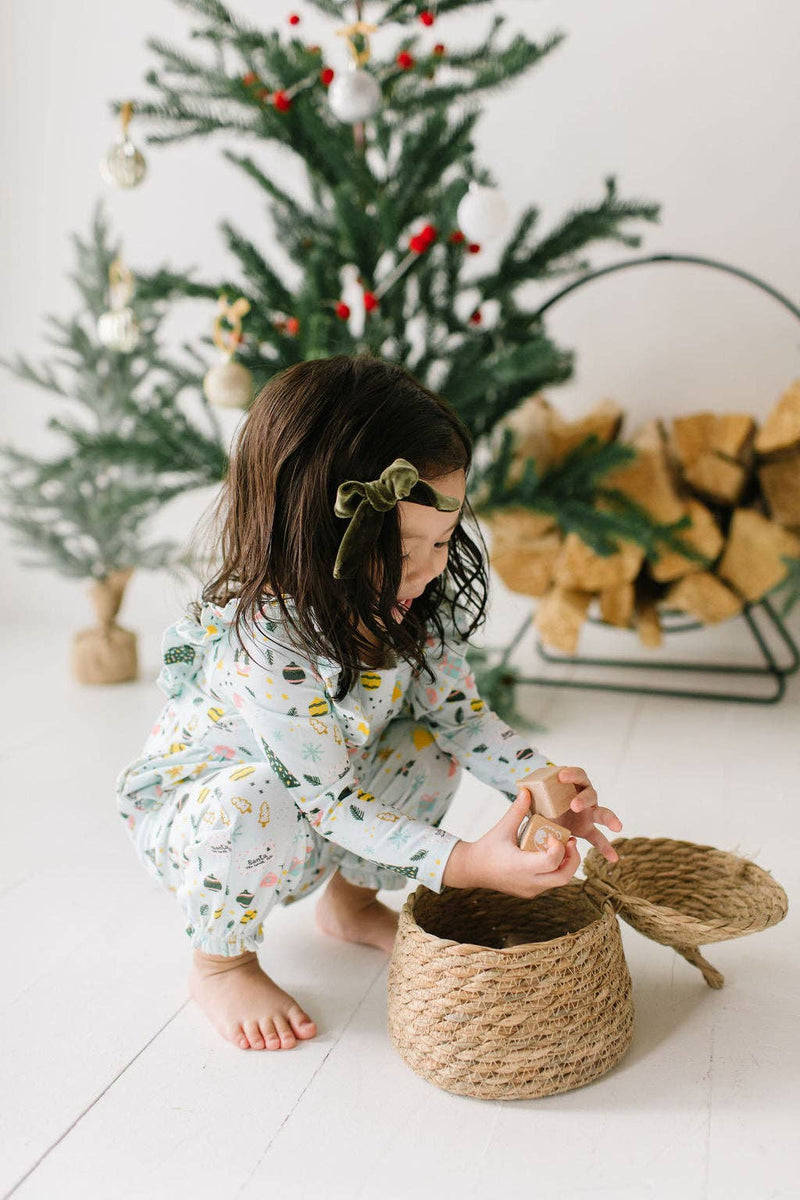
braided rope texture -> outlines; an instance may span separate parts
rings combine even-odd
[[[421,885],[407,898],[401,913],[388,976],[388,1030],[391,1042],[407,1064],[429,1082],[456,1094],[488,1099],[535,1098],[571,1090],[602,1076],[623,1056],[631,1041],[634,1017],[630,976],[623,952],[618,921],[609,902],[594,903],[580,882],[574,881],[530,901],[490,890],[445,888],[438,895]],[[503,948],[508,935],[521,935],[527,943]]]

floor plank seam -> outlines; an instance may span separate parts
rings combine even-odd
[[[234,1195],[233,1200],[237,1199],[243,1192],[267,1157],[276,1141],[298,1107],[303,1098],[322,1070],[330,1057],[355,1019],[372,990],[381,973],[387,968],[385,962],[372,979],[358,1004],[347,1021],[342,1027],[338,1036],[301,1091],[250,1172]]]
[[[707,1078],[706,1117],[704,1136],[704,1154],[702,1192],[702,1200],[708,1200],[710,1177],[711,1140],[711,1132],[713,1116],[712,1110],[713,1106],[714,1080],[713,1081],[715,1046],[715,1027],[712,1019],[709,1032],[709,1041]]]
[[[11,1188],[0,1200],[8,1200],[37,1169],[51,1153],[95,1106],[129,1069],[135,1062],[188,1005],[188,998],[170,1017],[94,1098],[51,1145],[47,1147],[32,1166],[16,1181]]]

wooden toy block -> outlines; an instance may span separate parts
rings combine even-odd
[[[565,847],[571,835],[569,831],[552,820],[534,813],[530,817],[519,840],[520,849],[538,852],[547,850],[548,834],[562,843]]]
[[[531,796],[533,813],[550,818],[555,818],[568,809],[572,800],[577,794],[577,789],[574,784],[561,782],[557,779],[560,766],[550,765],[536,770],[519,786],[527,789]]]

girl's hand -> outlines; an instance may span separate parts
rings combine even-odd
[[[514,896],[531,899],[550,889],[567,884],[571,880],[580,864],[580,857],[574,837],[569,838],[566,848],[554,838],[549,838],[545,851],[522,851],[517,842],[518,831],[530,810],[530,794],[521,788],[514,802],[496,825],[475,842],[459,841],[453,848],[446,864],[442,880],[444,885],[460,888],[475,887],[495,890]]]
[[[608,861],[613,863],[618,861],[619,856],[604,835],[595,827],[599,823],[617,833],[622,829],[622,824],[618,817],[610,809],[598,806],[596,792],[584,770],[579,767],[563,767],[558,774],[558,779],[562,782],[573,783],[579,791],[572,801],[568,810],[554,819],[577,837],[581,837],[593,844]],[[519,784],[524,785],[524,779]]]

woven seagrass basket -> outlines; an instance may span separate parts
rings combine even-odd
[[[426,1080],[457,1094],[489,1099],[536,1098],[577,1088],[603,1075],[623,1057],[632,1037],[634,1016],[630,980],[615,912],[653,939],[672,946],[701,969],[710,986],[722,987],[722,977],[698,954],[696,946],[762,929],[782,919],[787,909],[786,894],[767,872],[747,861],[709,847],[663,839],[616,839],[620,862],[612,865],[592,850],[583,864],[588,877],[528,900],[485,889],[444,889],[438,895],[422,885],[405,899],[388,976],[388,1028],[390,1040],[406,1063]]]

